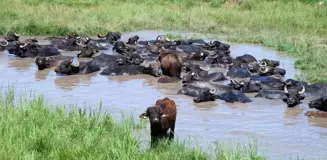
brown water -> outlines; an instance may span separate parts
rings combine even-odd
[[[57,76],[53,69],[38,71],[33,59],[22,59],[13,57],[6,52],[0,53],[0,65],[1,75],[0,84],[6,85],[14,81],[19,94],[20,89],[27,90],[34,90],[44,95],[51,103],[58,104],[78,104],[82,106],[85,104],[95,109],[99,106],[101,100],[103,103],[102,109],[110,111],[116,116],[120,116],[122,112],[132,113],[136,118],[149,106],[154,104],[157,99],[168,97],[174,99],[178,108],[178,112],[175,132],[180,140],[189,140],[189,137],[194,138],[201,146],[205,148],[215,142],[247,142],[252,135],[258,142],[259,151],[272,159],[286,159],[292,156],[293,158],[299,156],[306,159],[312,159],[315,157],[325,158],[327,154],[324,147],[327,143],[327,119],[311,118],[304,117],[304,113],[308,110],[307,101],[297,107],[289,109],[281,101],[252,98],[253,102],[245,104],[233,104],[218,100],[214,102],[209,102],[197,104],[193,103],[192,98],[182,95],[176,95],[177,91],[181,86],[179,83],[173,84],[157,84],[157,78],[145,75],[109,77],[100,75],[97,73],[86,75],[74,76]],[[253,55],[258,59],[266,58],[280,60],[281,66],[287,70],[286,78],[294,78],[297,73],[293,66],[294,60],[274,51],[257,45],[245,44],[237,44],[229,43],[231,46],[231,54],[235,56],[249,53]],[[163,34],[166,32],[148,31],[138,31],[140,32],[126,33],[121,37],[125,39],[135,34],[139,35],[141,40],[155,39],[158,34]],[[134,134],[142,140],[146,141],[150,141],[149,128],[148,124],[146,129],[138,130]],[[62,53],[66,55],[75,55],[75,53]],[[185,32],[184,35],[190,35]]]

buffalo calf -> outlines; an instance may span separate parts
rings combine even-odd
[[[151,146],[155,145],[159,139],[161,139],[169,137],[169,140],[172,140],[174,137],[175,122],[176,120],[177,111],[175,102],[171,99],[170,99],[166,97],[165,98],[157,100],[155,105],[147,108],[145,113],[140,114],[140,118],[146,119],[149,118],[151,131]],[[170,129],[170,131],[169,136],[167,130]]]

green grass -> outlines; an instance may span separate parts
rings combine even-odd
[[[0,26],[0,31],[4,33],[10,30],[14,30],[25,35],[64,35],[70,31],[74,31],[88,35],[95,35],[99,32],[116,31],[120,32],[141,30],[148,29],[157,29],[171,31],[189,31],[201,33],[210,33],[227,35],[227,40],[238,42],[244,42],[259,43],[269,47],[273,47],[279,51],[292,56],[296,59],[296,68],[301,69],[305,74],[306,79],[312,82],[327,82],[327,64],[324,62],[327,57],[327,5],[318,7],[316,2],[321,1],[327,2],[326,0],[197,0],[123,0],[119,1],[113,0],[16,0],[9,1],[5,0],[0,2],[1,9],[0,12],[1,19]]]
[[[157,149],[148,149],[139,147],[141,142],[131,135],[131,131],[137,129],[144,129],[144,122],[139,122],[130,117],[124,118],[119,121],[115,120],[110,114],[103,114],[100,109],[98,111],[88,112],[84,109],[74,107],[56,106],[49,105],[42,96],[37,96],[33,93],[27,94],[17,97],[14,90],[11,86],[9,89],[2,89],[0,99],[0,155],[1,159],[63,159],[101,159],[126,160],[133,159],[137,160],[148,159],[192,159],[196,160],[213,159],[221,160],[238,159],[252,159],[257,160],[266,158],[258,155],[257,151],[253,145],[234,148],[222,145],[218,145],[207,153],[203,152],[200,148],[187,148],[181,141],[177,141],[169,145],[163,141]]]

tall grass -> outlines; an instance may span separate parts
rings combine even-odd
[[[15,0],[10,1],[4,0],[0,2],[1,9],[0,14],[1,19],[0,26],[0,30],[3,34],[11,29],[26,35],[63,35],[70,31],[74,31],[88,35],[94,35],[99,32],[116,31],[122,32],[149,29],[157,29],[187,31],[193,31],[201,33],[212,33],[228,35],[228,40],[239,42],[249,42],[260,43],[266,46],[273,47],[279,51],[282,51],[296,58],[296,67],[304,71],[306,78],[312,82],[322,81],[327,82],[327,65],[324,60],[327,58],[327,20],[327,4],[318,6],[316,2],[321,1],[327,2],[326,0],[200,0],[196,1],[192,0],[123,0],[119,1],[113,0]]]
[[[13,88],[1,90],[0,103],[0,155],[1,159],[113,159],[117,160],[132,159],[194,159],[198,160],[211,158],[220,160],[235,159],[265,159],[258,155],[255,148],[247,148],[239,150],[226,150],[222,148],[215,148],[213,153],[220,153],[214,154],[205,153],[198,148],[193,149],[185,147],[183,143],[177,141],[169,145],[163,141],[157,149],[145,149],[145,151],[141,151],[140,144],[141,142],[131,135],[131,131],[145,125],[143,125],[129,117],[119,121],[114,120],[110,114],[105,114],[98,112],[86,112],[86,110],[74,107],[57,106],[55,107],[48,104],[42,96],[37,96],[34,94],[26,94],[23,96],[17,97]]]

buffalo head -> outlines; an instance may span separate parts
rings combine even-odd
[[[201,90],[198,96],[193,98],[193,101],[196,103],[198,103],[210,101],[215,101],[215,99],[219,98],[215,95],[216,93],[216,89],[214,88],[208,89],[210,88],[204,88],[202,89]]]
[[[42,70],[46,68],[50,68],[50,62],[48,62],[54,58],[52,57],[36,57],[36,58],[35,62],[38,68],[38,70]]]
[[[301,103],[299,102],[305,98],[302,94],[305,92],[305,87],[303,86],[301,86],[297,88],[292,88],[288,89],[285,85],[284,90],[286,96],[287,97],[283,98],[283,102],[287,103],[288,108],[289,107],[293,107]]]
[[[10,42],[17,41],[19,40],[20,35],[15,32],[10,31],[10,33],[9,31],[5,37],[6,40]]]
[[[55,69],[55,72],[58,74],[64,74],[68,75],[77,74],[79,71],[79,64],[78,60],[76,64],[73,63],[73,59],[70,60],[65,60],[61,62],[59,66]]]
[[[144,63],[139,64],[144,67],[143,72],[146,74],[152,75],[156,77],[159,77],[163,75],[161,68],[159,63],[154,63],[150,64],[147,62],[142,62]]]
[[[127,44],[134,45],[136,45],[138,43],[139,37],[140,36],[136,35],[131,37],[128,39],[128,40]]]
[[[145,112],[140,115],[139,117],[143,119],[149,119],[151,124],[160,124],[162,119],[163,118],[167,116],[163,112],[160,108],[155,106],[150,106],[152,107],[148,107]]]

